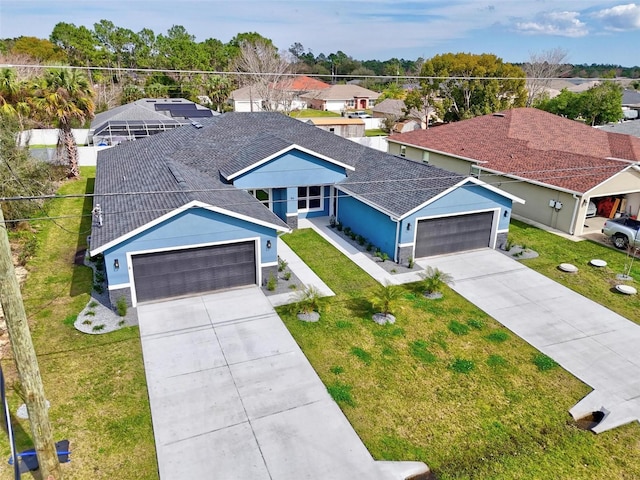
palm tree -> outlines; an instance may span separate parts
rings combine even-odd
[[[0,72],[0,115],[4,115],[16,118],[18,119],[20,130],[23,130],[25,117],[28,118],[31,110],[31,92],[28,85],[24,82],[19,82],[16,78],[16,74],[13,69],[3,68]]]
[[[397,305],[397,303],[403,292],[398,286],[386,282],[384,285],[380,284],[372,294],[370,300],[374,308],[378,310],[379,313],[386,317],[390,316]]]
[[[447,284],[453,284],[453,277],[449,274],[442,271],[435,267],[428,266],[423,273],[420,274],[423,280],[423,287],[427,295],[439,296],[443,287]]]
[[[86,76],[81,72],[75,69],[53,69],[48,71],[38,85],[35,104],[40,118],[45,122],[55,124],[59,129],[59,138],[58,143],[59,153],[64,152],[69,168],[68,177],[79,177],[78,156],[78,150],[72,132],[72,125],[77,124],[82,124],[88,119],[93,118],[95,107],[93,90]]]

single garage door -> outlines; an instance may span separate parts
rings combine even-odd
[[[246,285],[256,284],[256,272],[255,241],[244,242],[188,249],[168,251],[136,255],[132,256],[132,265],[137,301],[141,302]]]
[[[418,258],[481,248],[490,246],[493,217],[494,212],[484,212],[480,213],[439,218],[420,220],[417,227],[415,256]]]

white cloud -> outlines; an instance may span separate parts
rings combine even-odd
[[[582,37],[588,34],[588,29],[586,24],[580,20],[578,12],[565,11],[563,12],[551,12],[539,14],[535,21],[527,22],[516,22],[516,27],[521,33],[572,37]]]
[[[633,4],[620,5],[610,8],[601,10],[593,14],[592,17],[602,20],[605,29],[616,31],[623,31],[640,29],[640,6]]]

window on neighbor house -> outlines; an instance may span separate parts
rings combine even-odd
[[[405,145],[401,145],[400,148],[400,155],[401,157],[405,157],[406,155],[406,147]]]
[[[298,210],[307,211],[318,210],[322,209],[322,186],[306,186],[304,187],[298,187]]]
[[[271,189],[251,189],[247,191],[261,202],[265,206],[270,209],[271,207]]]
[[[375,104],[375,100],[371,99],[368,99],[368,105],[369,107],[373,107]]]
[[[335,133],[335,129],[334,127],[330,127],[329,130],[329,132]]]
[[[346,103],[347,107],[355,107],[355,100],[351,99],[352,100],[347,100]]]
[[[480,172],[480,171],[479,167],[475,165],[471,165],[470,170],[470,175],[476,178],[479,178]]]

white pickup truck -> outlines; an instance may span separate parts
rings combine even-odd
[[[630,245],[640,249],[640,221],[631,218],[627,216],[624,216],[619,218],[606,220],[604,225],[602,231],[606,236],[610,237],[615,247],[621,249],[625,249]]]

